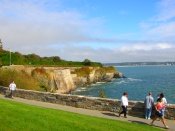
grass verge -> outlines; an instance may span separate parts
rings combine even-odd
[[[146,125],[139,124],[119,121],[106,119],[102,118],[92,117],[89,116],[72,113],[58,110],[43,108],[24,104],[7,100],[0,99],[0,131],[151,131],[158,131],[161,129],[156,128]]]

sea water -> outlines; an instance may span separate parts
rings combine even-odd
[[[112,82],[104,83],[99,83],[86,87],[87,88],[83,87],[77,88],[72,94],[98,97],[99,95],[99,91],[102,90],[104,91],[107,98],[120,99],[123,92],[128,92],[128,96],[129,100],[133,100],[142,101],[144,100],[149,91],[151,91],[155,100],[157,99],[157,95],[162,92],[163,92],[169,104],[170,103],[175,104],[175,66],[126,66],[128,67],[125,66],[121,67],[116,67],[116,69],[124,74],[127,78],[114,79]]]

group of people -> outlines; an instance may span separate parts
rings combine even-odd
[[[165,98],[163,93],[161,93],[158,95],[157,102],[158,103],[154,104],[154,99],[151,92],[149,92],[144,101],[145,107],[145,119],[151,119],[151,117],[153,109],[154,109],[154,116],[151,123],[149,124],[153,125],[154,121],[158,118],[161,120],[165,127],[166,128],[168,128],[168,126],[166,125],[164,117],[165,113],[165,108],[167,104],[167,102],[166,98]],[[128,93],[126,92],[124,92],[121,98],[121,104],[122,110],[123,111],[119,112],[119,116],[120,118],[121,114],[124,114],[124,117],[127,118],[127,114],[128,100]]]
[[[154,106],[154,97],[153,99],[152,94],[153,93],[149,92],[145,99],[145,117],[146,119],[150,119],[153,108],[154,108],[154,116],[152,120],[151,125],[153,125],[154,121],[158,118],[161,120],[165,127],[166,128],[168,128],[168,126],[166,125],[164,117],[165,113],[165,108],[167,104],[167,102],[166,98],[165,98],[163,93],[161,93],[159,94],[157,100],[157,102]]]

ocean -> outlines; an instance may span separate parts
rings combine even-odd
[[[99,91],[102,90],[104,91],[107,98],[118,99],[120,99],[123,93],[124,92],[128,92],[128,96],[129,100],[144,101],[145,97],[149,91],[151,91],[155,100],[157,99],[157,95],[163,92],[168,102],[168,103],[175,104],[175,66],[123,66],[119,67],[116,67],[116,69],[124,74],[127,78],[114,79],[112,82],[104,83],[99,83],[86,87],[80,87],[71,93],[77,95],[89,96],[98,97],[99,95]]]

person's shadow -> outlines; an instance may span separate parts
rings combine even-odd
[[[110,116],[114,116],[117,117],[119,116],[114,113],[110,112],[102,112],[102,114]]]
[[[155,127],[160,128],[166,129],[164,127],[156,125],[151,125],[145,122],[132,120],[128,120],[133,123],[143,124]]]
[[[132,120],[127,120],[130,121],[132,123],[144,124],[149,125],[148,123],[140,121]]]

